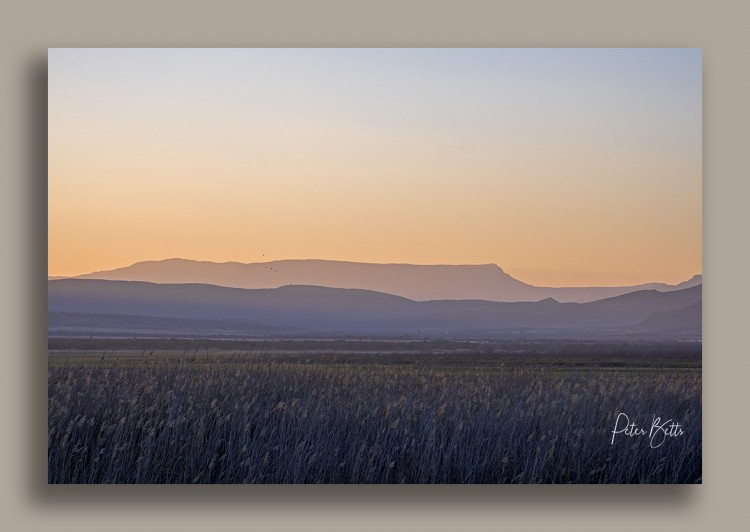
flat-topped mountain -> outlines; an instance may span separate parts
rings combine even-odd
[[[326,287],[363,289],[401,296],[416,301],[477,299],[508,302],[535,301],[552,298],[559,302],[587,302],[645,289],[668,291],[699,285],[702,281],[700,274],[677,286],[658,283],[621,287],[589,287],[555,288],[534,286],[515,279],[495,264],[475,265],[437,265],[381,264],[323,260],[285,260],[257,263],[226,262],[222,263],[181,259],[139,262],[127,267],[76,276],[81,279],[119,280],[174,284],[197,283],[237,288],[255,289],[276,288],[287,285],[309,285]]]

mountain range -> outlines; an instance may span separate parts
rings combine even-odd
[[[99,327],[126,335],[149,326],[173,331],[228,330],[241,334],[255,334],[259,331],[281,330],[296,334],[377,335],[412,335],[491,336],[513,334],[542,334],[560,337],[578,337],[593,334],[651,334],[678,337],[700,338],[702,285],[667,291],[647,289],[586,303],[562,302],[549,298],[533,302],[500,302],[474,299],[418,301],[396,295],[364,289],[349,289],[304,285],[291,285],[268,289],[246,289],[203,284],[161,284],[138,281],[120,281],[85,279],[48,280],[48,308],[50,315],[50,331],[91,331]]]
[[[675,291],[700,285],[703,281],[700,274],[680,284],[651,283],[632,286],[602,287],[543,287],[530,285],[512,277],[495,264],[475,265],[438,265],[380,264],[322,260],[284,260],[254,263],[196,261],[176,258],[157,261],[143,261],[126,267],[80,275],[75,278],[177,284],[200,283],[233,288],[262,289],[278,288],[288,285],[305,285],[349,289],[364,289],[403,297],[416,301],[477,299],[501,302],[531,302],[551,298],[562,303],[570,302],[585,303],[643,290]]]

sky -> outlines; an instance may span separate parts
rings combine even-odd
[[[702,271],[702,78],[700,49],[49,49],[48,275],[74,275],[166,258],[249,262],[310,258],[385,263],[444,264],[496,264],[521,281],[544,286],[626,285],[647,282],[681,282]]]

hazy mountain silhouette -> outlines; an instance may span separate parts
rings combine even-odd
[[[690,304],[678,309],[657,311],[636,327],[637,330],[646,331],[679,332],[687,332],[700,333],[702,329],[702,303],[699,301]]]
[[[561,303],[551,299],[534,302],[497,302],[477,300],[442,300],[419,302],[402,297],[368,290],[329,288],[314,286],[286,286],[274,289],[240,289],[201,284],[156,284],[142,282],[65,279],[48,281],[49,311],[65,313],[142,316],[177,319],[226,321],[252,323],[254,327],[284,328],[340,334],[460,334],[468,331],[490,333],[498,331],[552,329],[568,330],[598,327],[635,327],[650,319],[658,330],[659,324],[659,312],[678,310],[701,301],[701,286],[669,292],[645,290],[589,303]]]
[[[371,290],[405,297],[415,301],[477,299],[508,302],[531,301],[553,298],[561,302],[588,302],[645,289],[676,290],[701,284],[702,280],[700,275],[678,285],[655,283],[634,286],[618,287],[551,288],[533,286],[513,278],[495,264],[477,265],[436,265],[378,264],[321,260],[286,260],[247,264],[235,262],[218,263],[180,259],[140,262],[127,267],[81,275],[76,278],[89,279],[139,281],[176,284],[197,283],[247,289],[276,288],[290,284]]]

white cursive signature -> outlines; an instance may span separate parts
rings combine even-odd
[[[650,447],[654,449],[660,447],[669,438],[677,437],[683,435],[682,425],[670,419],[662,422],[661,418],[654,415],[652,421],[650,430],[637,426],[635,422],[631,422],[628,416],[624,413],[619,413],[616,420],[612,438],[611,445],[614,445],[615,438],[619,433],[629,437],[647,436],[648,438]]]

